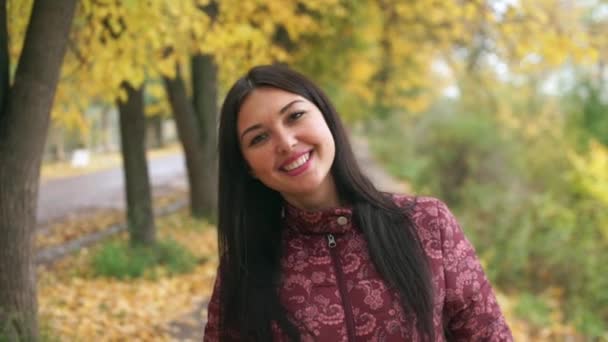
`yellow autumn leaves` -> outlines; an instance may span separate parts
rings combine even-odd
[[[86,248],[76,255],[62,260],[49,269],[38,271],[38,291],[41,322],[49,331],[52,336],[67,341],[116,341],[120,340],[139,341],[170,341],[168,322],[182,317],[210,295],[214,280],[217,262],[216,232],[204,223],[187,218],[186,212],[167,217],[159,221],[160,235],[164,238],[172,238],[185,246],[198,257],[206,261],[196,266],[193,271],[186,274],[170,276],[158,268],[155,279],[138,279],[126,281],[95,277],[90,272],[90,253]]]
[[[417,112],[425,109],[438,94],[432,63],[445,58],[454,58],[454,54],[481,49],[498,56],[514,71],[524,72],[546,66],[552,67],[569,60],[592,64],[606,49],[606,36],[598,33],[602,26],[585,19],[589,8],[582,4],[552,0],[495,3],[477,0],[464,2],[424,0],[408,2],[394,0],[332,1],[266,0],[242,1],[233,0],[213,1],[204,0],[106,1],[81,0],[71,34],[53,117],[63,124],[85,129],[86,121],[81,117],[88,106],[97,101],[112,103],[125,95],[120,86],[124,80],[137,87],[146,80],[175,75],[176,62],[186,66],[190,56],[198,53],[211,54],[219,63],[221,84],[226,85],[253,65],[278,61],[287,62],[311,75],[326,87],[342,89],[343,94],[333,94],[348,118],[374,115],[368,108],[396,108],[406,112]],[[10,0],[8,4],[12,56],[18,55],[32,0]]]

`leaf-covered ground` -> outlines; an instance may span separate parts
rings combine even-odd
[[[171,238],[183,244],[200,259],[205,261],[201,263],[189,274],[170,276],[160,268],[156,270],[156,278],[122,281],[114,279],[94,277],[90,265],[92,250],[84,249],[75,255],[63,259],[46,268],[40,268],[38,272],[38,286],[40,317],[47,334],[63,341],[116,341],[121,340],[138,341],[160,341],[171,340],[168,327],[168,323],[190,312],[196,305],[209,296],[216,271],[216,234],[214,229],[204,222],[192,220],[183,211],[158,220],[159,238]],[[122,234],[118,239],[126,239],[126,235]]]
[[[159,239],[172,238],[185,246],[202,261],[193,271],[187,274],[170,276],[164,269],[157,268],[155,277],[131,280],[121,280],[95,277],[90,266],[91,256],[97,246],[90,249],[83,249],[74,255],[61,259],[50,266],[40,267],[38,271],[38,288],[40,315],[45,334],[62,341],[158,341],[185,340],[190,335],[199,335],[204,327],[206,310],[192,314],[194,309],[201,306],[210,296],[217,265],[216,229],[203,221],[194,220],[188,217],[186,209],[158,220]],[[541,330],[515,317],[515,308],[518,298],[498,292],[498,299],[510,325],[516,341],[549,341],[562,340],[567,337],[574,342],[579,340],[571,327],[560,324],[559,310],[554,312],[553,322]],[[186,331],[179,334],[179,338],[171,332],[176,322],[186,326]],[[124,233],[115,239],[127,240]]]
[[[113,225],[124,223],[125,219],[125,213],[120,209],[96,209],[82,212],[74,213],[68,217],[64,217],[59,221],[42,228],[38,229],[35,239],[35,246],[37,250],[61,245],[84,236],[105,230],[109,227]],[[183,190],[173,190],[161,196],[157,196],[152,200],[156,212],[175,203],[183,199],[187,196]]]

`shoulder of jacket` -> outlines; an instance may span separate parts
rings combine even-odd
[[[438,216],[440,211],[447,210],[447,205],[442,201],[434,197],[426,196],[419,196],[404,194],[395,194],[391,194],[391,195],[395,203],[400,207],[412,209],[412,214],[420,214],[434,216]]]
[[[447,225],[451,224],[453,216],[448,207],[443,201],[434,197],[424,196],[401,195],[397,194],[392,196],[396,204],[403,208],[407,208],[416,227],[419,232],[428,232],[432,235],[438,237],[440,232],[445,229]]]

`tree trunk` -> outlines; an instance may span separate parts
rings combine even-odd
[[[146,117],[147,126],[149,135],[148,136],[148,141],[147,146],[151,148],[161,148],[164,146],[163,137],[162,125],[163,121],[162,117],[158,115],[154,115],[156,116]]]
[[[104,153],[111,151],[111,132],[112,128],[110,118],[110,112],[111,108],[104,105],[100,113],[100,151]]]
[[[37,341],[38,335],[36,280],[33,259],[33,235],[36,225],[36,208],[40,167],[50,120],[50,113],[68,40],[68,36],[75,10],[76,0],[39,0],[34,3],[13,85],[8,89],[6,78],[2,80],[2,96],[4,105],[0,112],[0,339],[12,341]],[[6,1],[0,1],[0,9],[2,43],[6,45]],[[3,74],[8,68],[8,58],[4,58],[0,67]]]
[[[172,109],[177,129],[177,133],[183,148],[188,176],[190,195],[190,200],[191,214],[195,217],[202,217],[208,214],[206,206],[207,192],[208,190],[204,181],[205,173],[206,173],[202,147],[201,147],[199,130],[193,105],[188,98],[184,82],[181,73],[179,64],[176,64],[176,79],[171,79],[164,76],[164,83]]]
[[[208,216],[215,219],[217,212],[217,197],[218,185],[217,164],[218,160],[217,151],[217,130],[218,114],[217,91],[218,84],[217,77],[218,69],[211,55],[196,55],[192,57],[192,69],[193,101],[198,123],[201,144],[203,153],[205,167],[202,177],[205,182],[206,193],[204,205]]]
[[[129,97],[126,102],[118,101],[120,121],[121,146],[125,181],[127,209],[127,215],[131,245],[153,245],[156,240],[156,232],[151,199],[151,192],[145,146],[145,137],[146,123],[143,104],[143,86],[136,90],[126,82],[122,84]]]
[[[155,133],[156,144],[155,144],[157,148],[163,148],[165,144],[164,140],[163,123],[163,117],[157,115],[152,118],[153,124],[153,129]]]

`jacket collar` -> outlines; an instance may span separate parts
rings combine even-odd
[[[290,204],[285,201],[283,208],[283,218],[287,228],[303,234],[343,234],[353,229],[352,218],[352,207],[349,206],[326,209],[317,211],[309,211],[298,208]]]

